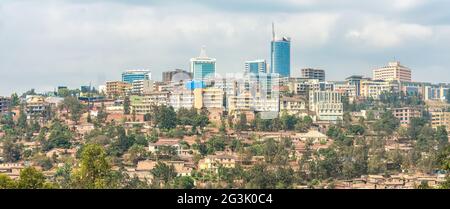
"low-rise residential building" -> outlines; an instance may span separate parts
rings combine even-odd
[[[26,111],[28,118],[34,117],[32,118],[39,117],[46,117],[47,115],[50,111],[50,104],[46,102],[44,96],[30,95],[26,97]]]
[[[152,153],[157,153],[161,151],[161,147],[169,147],[173,148],[176,154],[180,156],[181,155],[187,155],[189,154],[189,150],[185,149],[182,148],[184,147],[180,144],[180,140],[176,139],[159,139],[157,142],[149,144],[149,151]]]
[[[19,178],[20,174],[20,171],[25,168],[25,165],[21,163],[6,163],[4,164],[0,164],[0,174],[4,174],[10,177],[10,178],[15,179]]]
[[[236,157],[233,156],[228,154],[218,154],[214,155],[209,155],[199,161],[198,166],[199,170],[205,170],[212,171],[217,173],[219,168],[219,167],[230,168],[235,168],[236,164]]]
[[[416,107],[404,107],[400,108],[395,108],[391,109],[392,112],[395,117],[400,120],[400,123],[402,126],[406,126],[410,124],[412,118],[419,118],[423,116],[423,112],[422,108]]]

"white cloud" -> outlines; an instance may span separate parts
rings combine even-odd
[[[405,44],[414,44],[410,41],[423,41],[429,38],[433,35],[433,30],[429,27],[417,24],[400,23],[391,21],[381,20],[371,20],[371,22],[367,22],[359,29],[354,29],[347,32],[346,36],[349,40],[369,45],[373,47],[382,48],[396,47]]]
[[[428,1],[426,0],[393,0],[392,3],[394,8],[397,9],[402,10],[406,10],[416,8],[422,5]]]

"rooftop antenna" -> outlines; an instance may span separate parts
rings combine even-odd
[[[273,39],[271,40],[275,41],[276,37],[275,32],[275,24],[276,23],[272,22],[272,37]]]

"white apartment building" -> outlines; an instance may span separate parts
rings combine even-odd
[[[183,89],[172,92],[169,98],[169,104],[177,111],[182,108],[190,109],[194,107],[194,93],[190,90],[184,89]]]
[[[309,110],[316,113],[317,120],[322,121],[336,121],[343,118],[343,114],[344,112],[343,108],[342,97],[340,93],[335,91],[311,91],[309,95]]]
[[[131,91],[133,95],[141,95],[148,94],[152,92],[154,87],[154,82],[151,80],[136,80],[132,82],[132,87]]]
[[[141,97],[139,101],[136,102],[131,104],[132,110],[137,114],[144,114],[151,113],[152,111],[152,107],[155,106],[169,106],[169,92],[154,92],[152,93],[151,93]]]
[[[381,80],[371,80],[365,79],[367,80],[362,80],[360,86],[360,93],[361,97],[377,99],[379,99],[380,95],[385,92],[391,92],[393,88],[393,87],[390,82]]]

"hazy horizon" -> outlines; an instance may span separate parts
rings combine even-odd
[[[332,2],[321,0],[250,0],[244,1],[230,0],[225,2],[218,0],[180,0],[154,1],[134,0],[130,1],[108,0],[43,0],[38,2],[29,0],[0,0],[0,95],[7,96],[14,92],[21,93],[34,87],[37,91],[52,90],[60,85],[76,88],[91,83],[96,86],[108,80],[120,80],[121,72],[128,69],[149,69],[154,79],[161,79],[161,72],[178,68],[189,71],[189,59],[199,55],[201,46],[205,45],[208,56],[217,58],[217,73],[243,72],[245,60],[265,59],[270,63],[271,22],[275,22],[277,34],[292,37],[292,76],[299,76],[301,68],[312,67],[326,70],[328,80],[342,80],[351,75],[372,76],[372,69],[384,66],[391,61],[397,60],[413,70],[413,80],[436,83],[450,83],[450,65],[450,2],[442,0],[386,0],[376,1],[337,0]]]

